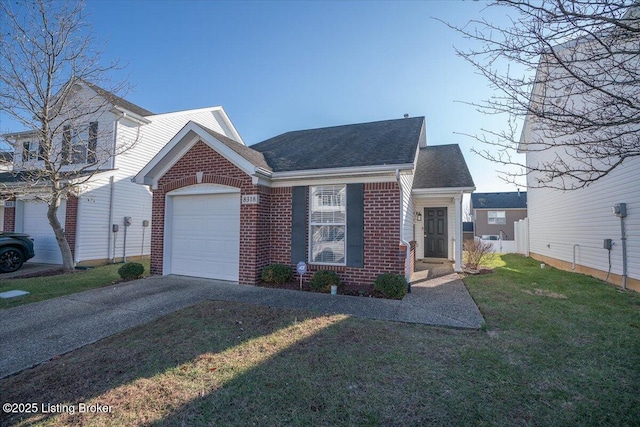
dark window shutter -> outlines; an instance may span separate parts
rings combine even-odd
[[[298,186],[292,188],[291,225],[291,262],[295,264],[301,261],[306,261],[306,243],[307,221],[307,186]]]
[[[71,146],[71,128],[68,124],[63,127],[63,137],[61,155],[61,165],[65,165],[69,164],[70,160]]]
[[[47,155],[43,141],[40,141],[38,145],[38,160],[46,160],[44,159],[48,156]]]
[[[88,138],[88,146],[87,159],[87,163],[93,164],[97,162],[97,156],[96,152],[97,146],[98,122],[91,122],[89,127]]]
[[[364,267],[364,184],[347,184],[347,266],[360,268]]]
[[[29,161],[30,159],[30,141],[24,141],[23,144],[22,154],[22,158],[23,162]]]

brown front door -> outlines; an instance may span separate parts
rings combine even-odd
[[[425,250],[424,257],[427,258],[431,257],[436,258],[448,258],[447,231],[447,208],[425,208],[424,213],[425,223],[424,234]]]

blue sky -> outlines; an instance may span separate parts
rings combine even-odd
[[[97,39],[106,41],[104,53],[106,59],[117,58],[127,65],[126,74],[134,88],[125,98],[156,113],[218,105],[223,106],[248,145],[291,130],[399,118],[405,114],[426,117],[428,145],[459,143],[479,191],[512,191],[516,190],[495,177],[500,166],[481,159],[470,151],[475,141],[455,133],[478,133],[481,127],[501,128],[507,124],[503,119],[483,115],[461,101],[478,101],[492,94],[488,84],[454,52],[453,46],[465,47],[465,40],[433,17],[462,25],[470,19],[483,16],[498,22],[506,18],[494,12],[481,12],[485,3],[456,1],[372,2],[311,2],[123,1],[88,0],[85,9]]]

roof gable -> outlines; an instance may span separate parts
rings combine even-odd
[[[457,144],[449,144],[447,145],[437,145],[420,148],[414,177],[413,190],[419,190],[447,188],[471,188],[476,187],[469,171],[462,152]]]
[[[527,193],[518,191],[519,192],[505,192],[483,193],[473,193],[471,196],[471,205],[473,209],[527,209]]]
[[[143,117],[153,115],[154,113],[128,101],[96,85],[83,80],[81,81],[85,84],[99,95],[109,102],[114,105],[122,108]]]
[[[141,184],[156,186],[160,178],[199,141],[202,141],[250,176],[253,175],[258,168],[267,171],[271,171],[262,154],[202,125],[190,120],[135,177],[134,181]]]
[[[424,128],[424,117],[380,121],[288,132],[251,146],[255,150],[263,154],[265,159],[275,172],[297,171],[318,169],[347,168],[368,166],[410,164],[414,162],[420,138]]]

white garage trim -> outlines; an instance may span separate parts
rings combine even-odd
[[[31,262],[56,264],[62,264],[62,256],[54,233],[48,221],[47,215],[48,205],[44,202],[33,199],[17,200],[16,207],[14,230],[17,232],[29,234],[34,241],[34,247],[35,257],[31,259]],[[65,228],[66,206],[66,200],[61,200],[57,215],[59,222],[63,229]]]
[[[212,184],[198,184],[175,190],[166,194],[165,201],[165,212],[163,260],[163,274],[180,274],[221,279],[225,280],[238,281],[239,275],[239,243],[240,211],[240,189],[234,187]],[[176,215],[190,215],[184,211],[184,203],[205,204],[209,203],[214,204],[219,201],[226,208],[227,222],[231,214],[233,234],[237,228],[237,235],[225,236],[232,239],[231,251],[225,268],[225,272],[220,274],[214,271],[209,271],[203,265],[201,270],[196,269],[202,265],[196,262],[192,267],[194,272],[182,270],[176,263],[180,262],[177,255],[176,260],[172,259],[175,249],[180,247],[180,242],[176,243],[178,247],[174,248],[174,230],[185,226],[184,218],[176,219]],[[213,231],[201,225],[194,224],[205,236],[207,231]],[[213,215],[219,211],[212,208],[209,212]],[[198,212],[194,206],[194,215]],[[205,242],[214,242],[209,239]],[[231,265],[232,269],[227,268]]]

